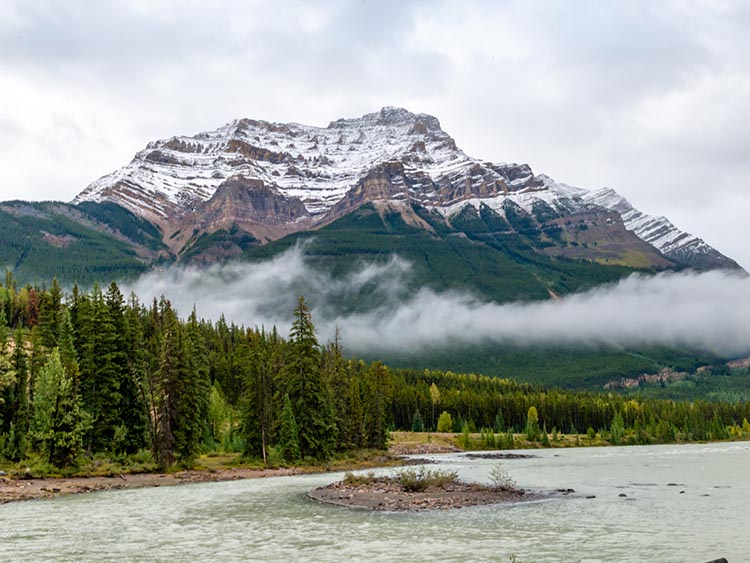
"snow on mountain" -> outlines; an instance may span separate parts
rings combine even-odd
[[[143,215],[144,210],[160,217],[187,209],[196,202],[208,200],[223,182],[234,176],[242,176],[262,180],[286,196],[300,198],[310,213],[320,214],[332,207],[362,176],[379,163],[394,160],[402,160],[413,168],[433,176],[448,173],[471,161],[441,129],[436,117],[414,113],[398,108],[383,108],[380,112],[353,119],[341,119],[324,128],[291,123],[283,124],[247,119],[237,120],[216,130],[191,137],[176,137],[150,143],[126,167],[94,181],[73,202],[111,200]]]
[[[91,183],[74,201],[112,201],[164,227],[165,236],[183,227],[183,220],[199,230],[219,228],[228,222],[221,219],[222,210],[233,207],[233,217],[242,217],[241,207],[226,194],[219,198],[219,190],[229,185],[242,199],[267,209],[286,206],[286,213],[273,217],[277,225],[288,214],[287,227],[263,231],[264,239],[269,240],[334,220],[368,201],[380,200],[415,203],[435,210],[449,218],[469,205],[478,208],[483,204],[503,215],[509,201],[530,214],[535,206],[543,204],[561,216],[603,208],[620,214],[626,228],[677,263],[697,267],[738,267],[699,238],[679,230],[665,218],[646,216],[613,190],[605,189],[593,192],[556,182],[545,175],[535,175],[526,164],[495,164],[470,157],[460,150],[435,117],[387,106],[380,111],[351,119],[339,119],[324,127],[241,119],[209,132],[157,141],[148,144],[128,165]],[[265,194],[261,200],[240,196],[247,190]],[[212,221],[193,216],[210,210]],[[263,222],[262,213],[252,215],[256,226]]]
[[[627,229],[633,231],[638,237],[652,245],[668,257],[680,263],[693,266],[704,267],[712,265],[716,267],[737,267],[736,263],[724,257],[699,237],[681,230],[675,226],[664,216],[656,217],[647,214],[633,207],[628,200],[611,188],[604,188],[587,194],[582,198],[589,203],[615,211],[621,216]]]

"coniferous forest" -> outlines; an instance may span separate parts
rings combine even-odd
[[[750,434],[750,404],[745,402],[669,401],[624,394],[561,391],[490,377],[423,370],[392,370],[378,362],[367,363],[344,356],[341,341],[319,344],[305,299],[299,298],[288,338],[277,332],[239,326],[222,318],[214,323],[198,318],[194,311],[182,319],[165,297],[146,305],[133,296],[125,297],[115,282],[103,289],[63,291],[55,280],[49,288],[19,287],[8,273],[0,289],[0,461],[19,462],[31,460],[59,468],[73,467],[95,457],[123,458],[130,456],[146,457],[157,467],[190,466],[202,452],[237,452],[264,462],[271,458],[291,464],[327,460],[339,452],[369,448],[385,449],[390,430],[435,430],[482,434],[482,447],[514,447],[514,433],[525,433],[527,440],[543,444],[559,432],[601,437],[616,445],[726,439]]]

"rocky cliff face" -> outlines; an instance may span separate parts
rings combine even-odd
[[[74,201],[112,201],[159,226],[172,250],[177,254],[199,234],[238,227],[262,243],[295,232],[317,228],[344,216],[368,202],[391,202],[411,217],[408,206],[417,206],[436,211],[449,223],[468,207],[491,210],[513,230],[531,229],[540,233],[540,246],[546,253],[618,263],[630,261],[644,267],[739,268],[736,264],[698,238],[681,231],[664,218],[653,218],[640,212],[612,190],[591,192],[556,182],[544,175],[535,175],[527,164],[494,164],[467,156],[433,117],[387,106],[378,112],[351,119],[339,119],[324,127],[240,119],[210,132],[152,142],[125,167],[93,182]]]

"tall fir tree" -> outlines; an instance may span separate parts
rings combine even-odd
[[[83,424],[79,398],[75,392],[72,379],[63,367],[60,357],[59,350],[54,348],[47,362],[40,372],[35,383],[33,413],[31,424],[32,435],[45,459],[57,467],[66,467],[74,463],[82,451]]]
[[[303,457],[308,456],[318,459],[329,459],[334,451],[336,440],[336,429],[332,404],[329,391],[322,376],[320,351],[310,313],[303,297],[300,297],[294,313],[294,319],[290,335],[289,353],[284,372],[284,391],[289,395],[296,417],[299,433],[300,452]]]
[[[13,415],[10,426],[5,455],[9,460],[18,461],[24,458],[27,452],[29,424],[29,389],[28,358],[22,329],[18,328],[15,333],[11,364],[15,374],[15,384],[12,409]]]
[[[58,338],[60,331],[60,324],[62,320],[63,308],[63,292],[56,278],[53,280],[51,288],[40,296],[38,328],[41,344],[50,350],[58,345]]]
[[[300,451],[298,427],[290,399],[288,394],[284,394],[283,406],[280,418],[279,441],[278,447],[285,461],[290,462],[295,462],[299,460],[301,456]]]

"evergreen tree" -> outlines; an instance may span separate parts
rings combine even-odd
[[[105,296],[105,314],[108,321],[107,326],[111,326],[114,332],[109,335],[107,346],[110,352],[109,361],[117,364],[117,369],[112,369],[111,373],[117,380],[117,387],[120,400],[117,411],[119,424],[116,428],[119,440],[113,440],[112,448],[117,448],[127,453],[134,453],[144,446],[144,437],[146,432],[145,407],[139,389],[139,383],[131,368],[130,356],[133,352],[129,342],[130,332],[124,299],[116,283],[112,281]]]
[[[284,372],[284,390],[288,394],[297,419],[299,434],[300,453],[304,457],[308,456],[318,459],[329,459],[335,447],[336,439],[336,429],[329,391],[323,379],[321,367],[321,356],[309,310],[302,296],[295,311],[290,337],[288,360]]]
[[[60,324],[62,320],[62,306],[63,294],[56,278],[54,278],[50,290],[41,295],[39,306],[39,316],[38,327],[40,335],[41,344],[50,350],[58,345],[58,338],[60,331]]]
[[[249,332],[246,341],[239,346],[240,356],[245,358],[244,367],[246,382],[246,391],[243,400],[243,430],[245,455],[262,457],[264,464],[267,460],[267,448],[274,440],[274,428],[275,416],[274,397],[276,388],[275,376],[283,370],[283,348],[281,339],[275,329],[268,335],[261,332]]]
[[[330,391],[335,418],[335,423],[338,431],[337,440],[337,449],[348,449],[356,446],[352,438],[352,421],[350,388],[351,384],[351,375],[347,367],[347,363],[343,356],[338,329],[337,328],[334,341],[327,346],[323,354],[323,372],[325,381]],[[361,421],[357,420],[355,424]]]
[[[207,353],[203,336],[194,309],[186,326],[186,333],[184,341],[184,351],[185,363],[177,373],[179,379],[177,383],[177,403],[174,408],[176,413],[174,430],[176,441],[177,460],[184,464],[189,464],[198,456],[200,449],[200,445],[203,439],[207,422],[208,396],[210,385]]]
[[[494,431],[497,433],[502,433],[505,429],[505,424],[503,414],[499,408],[495,416],[494,427]]]
[[[374,362],[365,372],[365,386],[364,417],[363,425],[366,430],[366,447],[380,449],[386,449],[388,436],[387,429],[388,416],[387,407],[391,400],[392,391],[389,370],[379,362]]]
[[[279,449],[284,459],[288,462],[294,462],[300,460],[300,448],[298,434],[298,428],[289,395],[285,393],[283,403],[283,407],[280,419],[279,440]]]
[[[9,432],[15,412],[14,396],[17,385],[16,373],[7,351],[8,345],[8,330],[5,323],[4,310],[0,314],[0,436],[5,433]]]
[[[414,413],[413,417],[412,426],[411,428],[412,432],[424,432],[424,425],[422,417],[420,412],[418,408],[417,408]]]
[[[22,330],[18,329],[15,334],[13,350],[11,357],[11,363],[15,376],[15,384],[12,410],[13,416],[10,426],[10,433],[6,445],[6,457],[13,461],[18,461],[26,455],[28,441],[29,419],[28,388],[29,384],[28,369],[28,360]]]
[[[81,415],[79,398],[75,393],[72,380],[63,367],[58,350],[55,347],[35,382],[33,412],[31,423],[31,431],[40,451],[48,462],[59,467],[65,467],[73,463],[82,451],[83,422]]]

